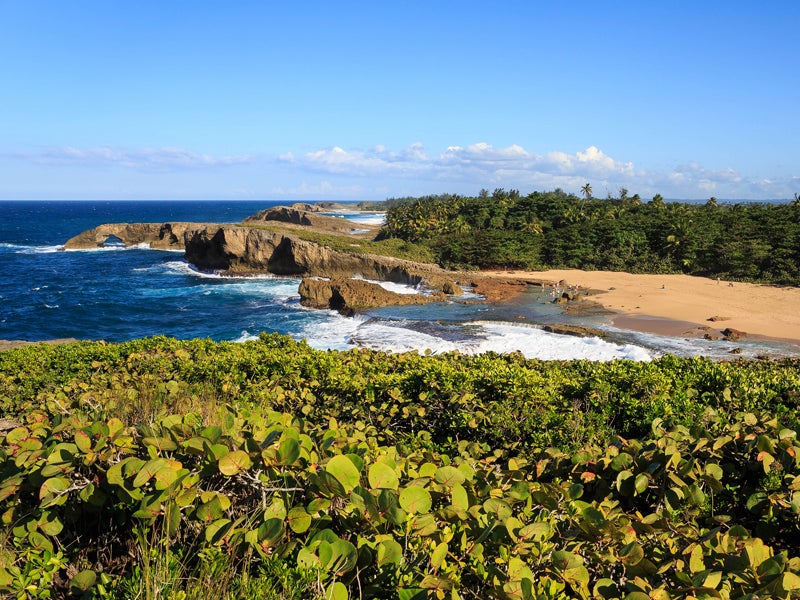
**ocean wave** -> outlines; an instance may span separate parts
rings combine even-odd
[[[109,245],[90,248],[65,248],[61,245],[60,249],[72,253],[109,252],[121,252],[133,250],[161,250],[152,248],[149,243],[134,244],[129,246],[119,245]]]
[[[17,254],[40,254],[53,253],[61,251],[64,249],[63,245],[33,246],[8,243],[0,243],[0,248],[8,249]]]
[[[418,287],[410,285],[386,281],[372,280],[357,276],[351,278],[355,280],[367,281],[365,282],[376,284],[380,286],[384,289],[399,294],[409,295],[420,293],[422,290]]]
[[[344,218],[345,219],[357,223],[380,226],[384,224],[385,222],[386,213],[378,211],[328,211],[319,213],[324,216]]]
[[[345,349],[355,347],[398,353],[414,351],[425,353],[438,354],[455,351],[471,355],[489,352],[506,353],[519,351],[527,358],[550,360],[584,359],[598,361],[624,359],[649,362],[653,356],[646,348],[632,344],[617,344],[594,337],[582,338],[548,333],[535,326],[505,322],[477,321],[449,325],[445,328],[440,325],[429,326],[422,322],[397,321],[365,317],[348,318],[334,313],[323,323],[309,324],[302,333],[311,346],[320,349]]]

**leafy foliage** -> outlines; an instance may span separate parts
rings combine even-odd
[[[0,505],[5,543],[0,558],[0,587],[22,599],[34,590],[97,597],[185,597],[188,581],[229,580],[217,595],[278,596],[277,583],[308,597],[562,598],[797,597],[800,586],[800,468],[795,411],[800,389],[797,361],[724,363],[668,357],[652,363],[529,362],[518,356],[392,355],[369,351],[321,352],[279,336],[265,335],[257,342],[234,344],[155,338],[115,345],[92,343],[28,347],[0,354],[0,403],[17,424],[0,434]]]

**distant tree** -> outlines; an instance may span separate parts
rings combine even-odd
[[[794,195],[794,199],[791,203],[795,206],[800,206],[800,194],[796,193]]]
[[[709,199],[706,203],[706,206],[710,207],[714,207],[718,206],[718,202],[716,198],[712,196]]]
[[[479,194],[479,198],[480,198],[484,199],[489,197],[489,190],[484,188],[480,190]]]
[[[628,189],[624,187],[620,187],[618,191],[619,195],[619,200],[623,201],[624,202],[628,200]]]
[[[662,195],[657,193],[653,197],[650,203],[653,206],[657,208],[663,208],[665,205],[664,199]]]
[[[581,188],[581,192],[584,196],[585,200],[591,200],[592,196],[592,191],[593,191],[591,186],[588,182],[583,186]]]

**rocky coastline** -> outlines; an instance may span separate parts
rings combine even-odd
[[[390,305],[422,304],[456,297],[462,294],[462,286],[473,286],[474,282],[460,273],[445,270],[435,265],[380,255],[341,251],[303,238],[294,232],[298,228],[342,236],[375,236],[380,228],[373,226],[365,226],[340,218],[321,215],[303,205],[267,209],[244,220],[242,224],[176,223],[128,223],[104,224],[69,239],[64,246],[67,250],[102,247],[108,240],[115,238],[125,245],[146,245],[158,249],[183,250],[186,261],[202,271],[211,271],[227,276],[271,274],[301,278],[298,291],[303,305],[318,308],[332,308],[348,315],[364,309]],[[380,281],[417,287],[418,293],[401,294],[382,288]]]

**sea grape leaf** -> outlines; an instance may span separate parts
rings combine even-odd
[[[218,464],[219,471],[224,475],[230,477],[248,469],[252,466],[252,461],[248,453],[242,450],[237,450],[230,452],[219,459]]]
[[[447,542],[442,542],[437,545],[431,554],[430,560],[431,564],[434,569],[439,569],[447,555],[448,551],[448,546]]]
[[[644,552],[641,546],[635,542],[630,542],[621,548],[619,552],[619,558],[622,563],[629,567],[634,566],[640,563],[644,557]]]
[[[452,466],[444,466],[437,469],[434,474],[434,481],[447,487],[451,487],[457,484],[463,484],[466,479],[465,475],[457,468]]]
[[[348,600],[349,596],[346,586],[340,581],[334,581],[325,590],[324,600]]]
[[[332,475],[342,486],[346,494],[349,494],[355,487],[359,485],[360,479],[360,471],[349,457],[345,455],[336,455],[330,459],[326,466],[326,471]]]
[[[401,565],[403,554],[402,546],[394,539],[381,540],[377,545],[377,565],[379,568],[387,564]]]
[[[451,501],[453,506],[457,509],[465,511],[469,509],[469,498],[466,489],[460,484],[454,484],[451,488]]]
[[[303,533],[309,529],[312,521],[312,517],[303,506],[296,506],[291,509],[288,514],[288,523],[291,530],[296,533]]]
[[[412,486],[403,489],[400,494],[399,499],[400,506],[409,513],[414,514],[426,513],[430,510],[432,503],[431,494],[425,489],[418,486]]]
[[[92,448],[92,441],[90,436],[86,432],[82,430],[75,431],[74,438],[75,444],[80,451],[84,453],[90,452]]]
[[[380,462],[370,465],[368,472],[368,478],[370,486],[374,489],[384,489],[397,490],[399,486],[399,479],[395,470],[389,466]]]
[[[97,578],[96,573],[92,570],[87,569],[78,573],[71,578],[69,585],[70,589],[79,592],[86,592],[94,586]]]
[[[282,465],[292,465],[300,456],[301,447],[298,441],[294,439],[285,439],[278,448],[278,463]]]

